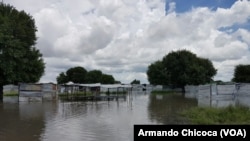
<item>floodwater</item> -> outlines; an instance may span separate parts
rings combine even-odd
[[[8,98],[4,98],[4,102],[0,104],[0,141],[133,141],[133,126],[136,124],[183,124],[187,122],[178,113],[182,110],[199,105],[197,99],[186,98],[180,94],[171,95],[153,95],[149,93],[134,92],[123,99],[108,101],[87,101],[67,102],[58,100],[57,102],[16,102],[18,101],[16,97]]]

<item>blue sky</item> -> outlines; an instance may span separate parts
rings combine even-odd
[[[213,10],[215,10],[219,7],[224,8],[229,8],[238,0],[166,0],[166,11],[167,11],[169,7],[168,6],[170,2],[175,2],[176,4],[176,11],[177,13],[181,13],[189,11],[193,8],[198,7],[207,7]]]
[[[45,73],[39,82],[56,82],[56,76],[72,67],[81,66],[88,70],[99,69],[104,73],[113,75],[115,79],[124,83],[131,83],[134,79],[142,81],[140,83],[148,83],[146,72],[149,65],[154,62],[161,59],[170,52],[175,50],[184,49],[190,50],[198,56],[210,59],[217,70],[218,70],[214,80],[230,81],[233,76],[235,66],[239,64],[250,64],[250,1],[244,0],[73,0],[5,0],[20,10],[28,12],[34,17],[38,31],[37,34],[38,39],[36,47],[42,52],[46,66]]]
[[[218,7],[219,8],[223,8],[227,9],[231,7],[237,0],[166,0],[166,11],[170,10],[169,9],[169,3],[174,2],[176,6],[175,11],[175,12],[180,14],[183,13],[191,11],[193,8],[206,7],[212,10],[212,11],[216,11]],[[236,30],[239,28],[244,28],[249,30],[250,28],[250,18],[247,23],[241,24],[237,24],[230,27],[221,28],[220,30],[226,30],[231,29],[235,31]]]

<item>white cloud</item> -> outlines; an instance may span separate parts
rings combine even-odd
[[[234,38],[240,40],[241,40],[249,45],[247,46],[250,46],[250,39],[249,41],[250,37],[250,31],[244,29],[240,29],[236,31],[233,35]]]
[[[227,9],[219,8],[215,11],[205,7],[197,7],[185,13],[176,13],[175,10],[179,7],[174,3],[170,3],[170,9],[166,15],[165,6],[165,1],[161,0],[138,0],[140,1],[128,0],[121,1],[117,0],[90,0],[82,1],[78,0],[74,1],[66,0],[41,0],[35,1],[29,0],[17,1],[11,0],[8,2],[18,8],[26,11],[34,16],[38,30],[37,34],[38,38],[37,46],[43,54],[46,62],[46,72],[41,81],[55,81],[56,76],[61,72],[66,71],[69,67],[82,66],[88,70],[95,69],[99,69],[108,74],[112,74],[116,79],[122,82],[129,83],[135,79],[139,80],[143,83],[147,83],[146,71],[149,64],[161,59],[170,51],[184,48],[192,51],[201,57],[205,57],[211,59],[218,70],[218,74],[214,79],[231,80],[233,72],[234,66],[240,63],[249,63],[250,51],[249,53],[250,37],[250,33],[249,29],[234,29],[238,25],[246,23],[250,18],[250,2],[246,0],[240,1],[236,1],[232,7]],[[220,29],[225,27],[227,30]]]

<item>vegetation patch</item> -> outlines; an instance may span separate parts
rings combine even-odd
[[[152,93],[150,94],[175,94],[177,92],[173,90],[154,90],[150,92]]]
[[[105,94],[108,95],[122,95],[127,93],[127,91],[122,91],[114,92],[116,91],[110,92],[106,91]]]
[[[183,111],[181,114],[185,117],[193,124],[249,124],[250,122],[250,110],[248,107],[240,106],[229,106],[227,107],[222,108],[208,107],[196,107]]]
[[[91,92],[79,92],[75,93],[61,93],[57,96],[61,97],[74,96],[93,96],[93,93]]]
[[[18,96],[18,91],[7,91],[2,94],[5,96]]]

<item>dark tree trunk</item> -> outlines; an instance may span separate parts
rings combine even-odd
[[[3,101],[3,86],[4,85],[0,84],[0,102]]]

